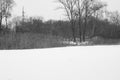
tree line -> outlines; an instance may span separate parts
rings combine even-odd
[[[46,35],[49,34],[59,36],[66,38],[68,38],[76,42],[79,37],[79,39],[80,42],[84,42],[87,40],[85,39],[91,38],[97,36],[99,36],[105,38],[120,38],[120,14],[118,11],[112,12],[111,12],[106,9],[107,5],[106,3],[99,0],[58,0],[56,1],[60,4],[59,7],[61,10],[62,8],[65,13],[67,18],[67,20],[53,20],[43,21],[43,18],[41,17],[33,17],[25,18],[24,16],[24,22],[22,17],[17,17],[13,18],[12,23],[13,24],[15,24],[16,30],[16,32],[30,32],[46,34]],[[5,3],[7,0],[2,0],[0,1],[5,1],[3,7],[3,4],[0,4],[2,6],[0,11],[1,15],[2,16],[0,21],[2,22],[3,19],[6,19],[6,27],[7,25],[8,12],[10,16],[10,9],[12,8],[14,1],[12,0],[8,0],[9,2],[9,6],[6,7]]]

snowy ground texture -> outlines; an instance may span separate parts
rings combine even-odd
[[[49,49],[45,49],[39,50],[41,49],[27,50],[22,50],[4,51],[6,50],[0,51],[0,80],[120,80],[120,46],[96,46],[98,47],[93,46],[91,47],[77,47],[59,48]]]

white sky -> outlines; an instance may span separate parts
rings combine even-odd
[[[24,5],[25,9],[25,15],[28,16],[42,16],[45,20],[52,19],[59,20],[57,19],[62,19],[66,18],[64,16],[64,14],[62,10],[57,10],[56,8],[60,5],[54,1],[57,1],[55,0],[15,0],[16,4],[13,9],[13,16],[17,16],[17,15],[21,16],[22,15],[21,11],[22,13],[22,8]],[[108,8],[110,11],[114,11],[116,10],[120,11],[120,1],[116,0],[103,0],[101,1],[107,2],[108,6]]]

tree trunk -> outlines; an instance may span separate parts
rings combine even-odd
[[[80,5],[80,1],[78,0],[78,14],[79,20],[78,20],[79,32],[79,38],[80,44],[82,41],[82,27],[81,23],[82,25],[81,18],[81,12]]]
[[[79,16],[79,34],[80,44],[82,41],[82,27],[81,22],[81,18]]]
[[[86,13],[85,20],[83,30],[83,42],[87,41],[86,40],[85,38],[86,34],[87,22],[87,11]]]
[[[85,42],[86,41],[85,36],[86,36],[86,32],[87,22],[87,18],[85,18],[85,25],[83,29],[83,42]]]
[[[0,17],[0,34],[2,30],[2,14]]]
[[[92,36],[93,38],[95,36],[96,28],[96,26],[94,22],[93,25]]]
[[[0,33],[2,29],[2,21],[0,19]]]
[[[93,18],[92,23],[93,24],[92,35],[91,37],[94,37],[95,36],[96,28],[97,20],[96,22],[97,19],[95,11],[94,13],[94,17],[96,18]]]
[[[6,29],[8,27],[8,23],[6,22],[8,22],[7,17],[7,15],[5,19],[6,23]]]
[[[83,42],[87,41],[86,40],[85,38],[86,34],[87,23],[88,15],[88,6],[86,1],[85,15],[85,20],[84,25],[85,25],[83,29]]]
[[[73,41],[76,42],[75,31],[74,25],[74,21],[72,19],[71,22],[71,26],[73,38]]]

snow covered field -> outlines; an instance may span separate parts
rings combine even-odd
[[[7,51],[0,51],[0,80],[120,80],[120,46],[95,46],[97,47],[91,46],[93,47],[76,47],[60,48],[48,49],[44,49],[38,50],[40,49],[32,50],[27,50]]]

